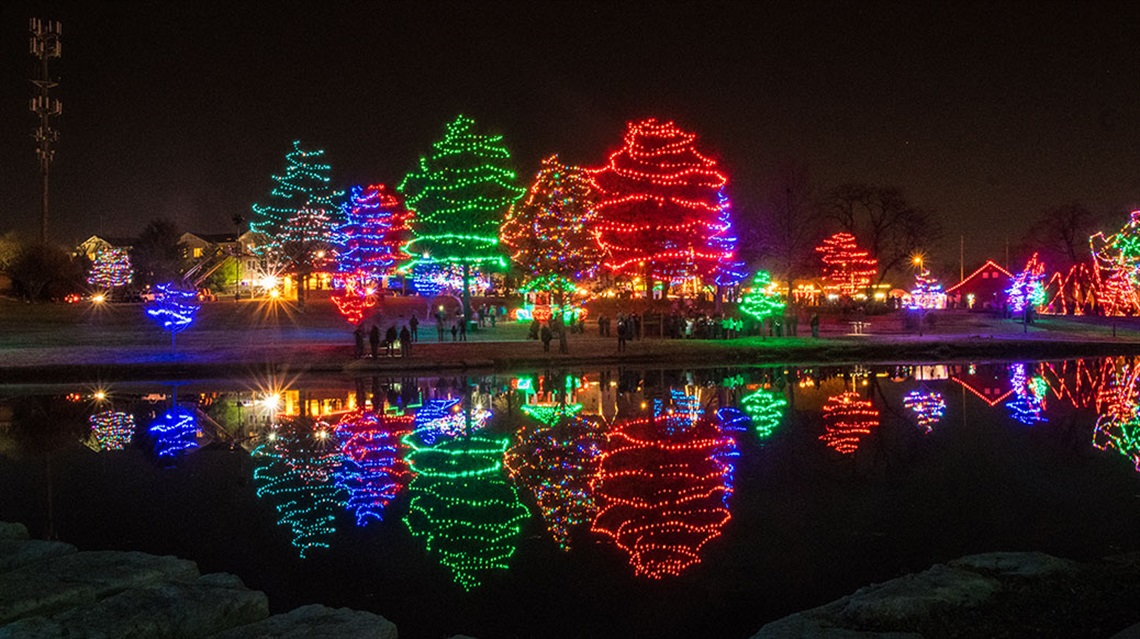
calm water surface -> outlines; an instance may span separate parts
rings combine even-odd
[[[998,550],[1040,550],[1081,560],[1140,548],[1140,438],[1138,362],[1122,358],[1053,362],[1003,362],[822,368],[545,370],[490,376],[245,379],[166,384],[141,382],[50,388],[0,387],[0,519],[26,522],[36,536],[58,538],[88,549],[140,550],[194,559],[204,572],[229,571],[267,594],[276,612],[312,602],[372,610],[396,622],[403,637],[714,636],[747,637],[772,619],[831,600],[862,586],[965,554]]]

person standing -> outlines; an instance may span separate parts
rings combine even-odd
[[[624,352],[626,349],[627,327],[629,325],[625,319],[619,319],[617,326],[618,352]]]
[[[568,342],[567,329],[564,327],[559,333],[559,352],[562,354],[568,354]]]
[[[467,341],[467,323],[466,319],[461,317],[458,323],[459,325],[459,341]]]
[[[438,342],[443,342],[445,338],[445,329],[443,316],[442,312],[436,312],[436,321],[438,337]]]
[[[418,318],[416,313],[413,313],[409,322],[410,330],[410,341],[418,341],[418,327],[419,323]]]
[[[454,342],[458,341],[457,335],[458,333],[458,323],[453,323],[450,330],[452,337],[452,341]]]
[[[497,309],[495,305],[491,305],[488,312],[489,316],[490,324],[491,328],[495,328],[496,324],[497,313]]]
[[[412,334],[409,330],[407,326],[401,328],[399,335],[401,357],[410,357],[410,351],[411,343],[413,340]]]
[[[820,321],[818,313],[813,313],[810,319],[810,325],[811,333],[813,338],[819,338],[819,329]]]
[[[354,341],[355,345],[354,354],[354,358],[359,359],[364,357],[364,329],[358,325],[354,331]]]
[[[393,348],[398,336],[397,330],[394,324],[387,329],[385,336],[385,342],[386,356],[390,358],[393,354]]]
[[[371,357],[374,359],[378,357],[378,352],[380,340],[380,330],[377,324],[374,323],[369,334],[369,340],[371,353]]]

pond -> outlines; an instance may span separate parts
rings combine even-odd
[[[1139,549],[1140,362],[1125,357],[1048,362],[965,362],[916,365],[665,370],[543,370],[493,375],[277,378],[254,373],[243,379],[0,388],[0,520],[25,522],[36,536],[58,538],[86,549],[138,550],[193,559],[204,572],[227,571],[268,594],[274,613],[312,602],[370,610],[395,622],[404,637],[437,637],[460,633],[483,637],[749,636],[770,620],[833,600],[863,586],[966,554],[999,550],[1036,550],[1082,560]]]

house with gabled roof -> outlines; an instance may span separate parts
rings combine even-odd
[[[998,309],[1004,306],[1006,299],[1006,290],[1010,287],[1013,277],[1011,273],[992,260],[987,260],[983,265],[968,275],[960,282],[947,288],[945,292],[949,296],[956,300],[958,308],[983,309]]]

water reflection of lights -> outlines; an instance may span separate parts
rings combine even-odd
[[[825,431],[819,438],[829,447],[842,454],[852,454],[857,450],[863,438],[871,434],[879,425],[879,414],[870,400],[862,400],[857,393],[848,391],[843,394],[829,397],[823,408],[823,416]]]

